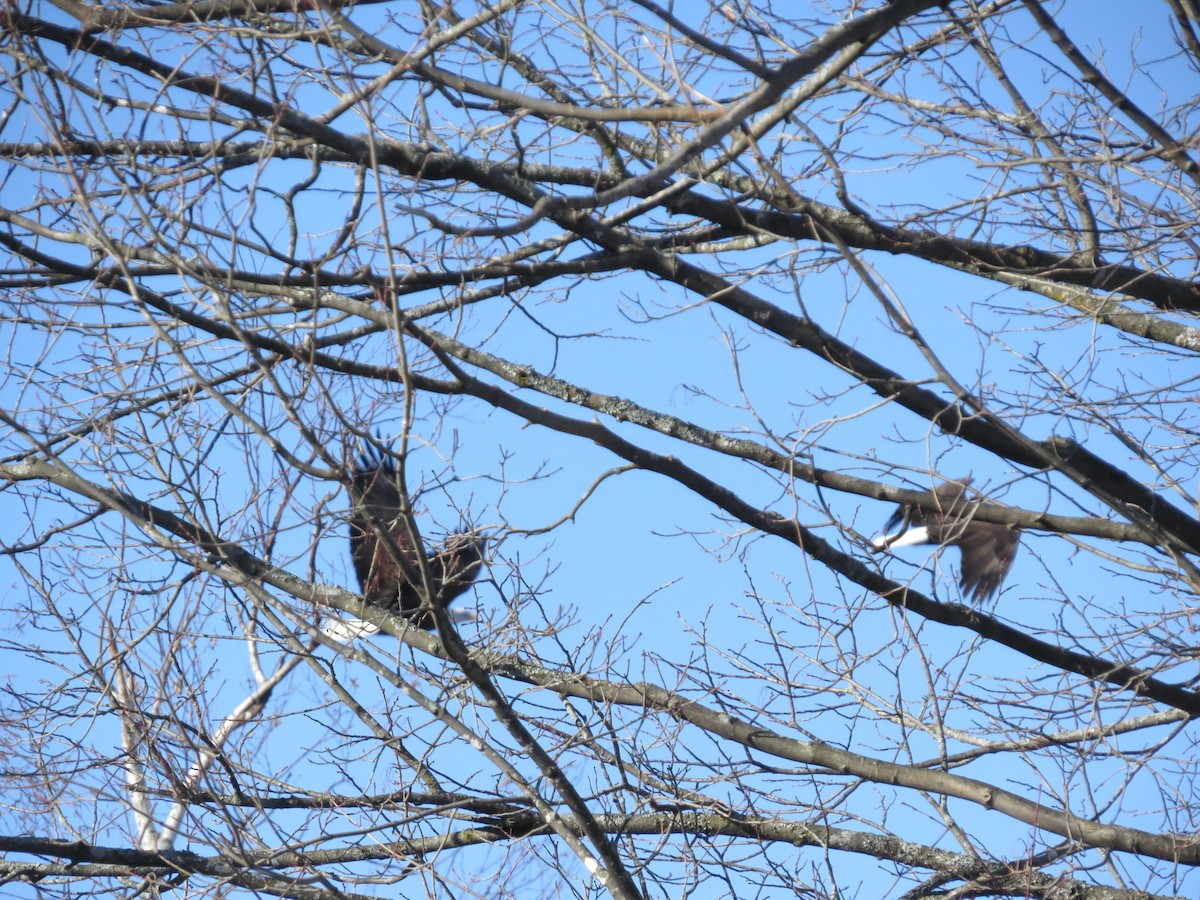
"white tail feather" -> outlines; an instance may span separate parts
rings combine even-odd
[[[341,618],[331,617],[324,622],[321,629],[322,634],[342,644],[347,644],[361,637],[374,635],[380,631],[379,627],[367,621],[350,618]],[[464,609],[451,609],[447,611],[451,621],[457,624],[477,621],[478,617],[475,612]]]
[[[329,618],[323,624],[321,630],[322,634],[342,644],[347,644],[363,636],[367,636],[377,633],[380,629],[376,625],[362,620],[354,619]]]
[[[894,535],[879,537],[872,541],[872,545],[877,549],[882,549],[916,545],[929,542],[929,529],[925,526],[919,526]]]

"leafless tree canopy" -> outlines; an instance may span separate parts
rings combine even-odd
[[[0,201],[5,358],[0,405],[4,694],[0,706],[0,892],[17,896],[1065,898],[1116,900],[1200,895],[1200,836],[1197,459],[1200,23],[1196,0],[1128,4],[1065,0],[729,0],[493,0],[207,0],[138,4],[13,0],[3,8]],[[400,528],[430,632],[360,600],[349,550],[354,461],[363,452],[394,465],[401,515],[375,529]],[[971,477],[967,517],[1021,533],[1015,564],[995,598],[965,602],[954,548],[873,546],[895,504],[935,509],[934,485]],[[456,604],[477,619],[457,624],[436,604],[437,547],[466,530],[487,537],[485,566]]]

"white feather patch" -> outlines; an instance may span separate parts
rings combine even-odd
[[[380,631],[379,627],[367,621],[350,618],[345,619],[332,617],[324,622],[321,629],[322,634],[342,644],[347,644],[361,637],[374,635]],[[478,617],[475,612],[464,609],[449,609],[448,613],[451,621],[457,624],[477,621]]]
[[[915,545],[929,542],[929,529],[925,526],[920,526],[895,535],[876,538],[871,544],[877,549],[892,548]]]

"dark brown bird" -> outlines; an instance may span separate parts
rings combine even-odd
[[[436,625],[431,609],[423,603],[425,595],[418,555],[404,517],[394,458],[380,453],[377,447],[370,447],[359,456],[351,473],[353,487],[350,517],[350,540],[353,563],[365,603],[400,613],[417,627],[431,631]],[[487,538],[473,530],[449,536],[441,546],[425,555],[433,602],[444,608],[469,588],[481,570]],[[379,532],[386,534],[391,540],[381,540]]]
[[[961,553],[960,584],[964,595],[974,602],[991,597],[999,590],[1011,567],[1020,542],[1020,530],[999,524],[973,521],[972,515],[975,505],[965,494],[972,478],[966,477],[953,481],[944,482],[932,490],[937,502],[937,509],[926,509],[914,506],[900,506],[885,525],[885,533],[898,525],[904,526],[894,534],[878,538],[872,544],[878,549],[923,544],[956,545]]]

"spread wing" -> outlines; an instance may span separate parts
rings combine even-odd
[[[1009,572],[1019,545],[1020,531],[999,524],[987,523],[971,523],[965,527],[955,542],[961,550],[961,569],[960,582],[964,595],[970,595],[973,603],[985,599],[996,593]]]
[[[972,479],[968,477],[944,483],[935,489],[942,507],[944,517],[941,532],[938,536],[940,543],[957,545],[961,551],[960,584],[964,596],[975,602],[987,599],[997,592],[1011,568],[1020,540],[1020,531],[1000,524],[979,522],[972,518],[973,504],[965,492]]]
[[[487,538],[475,532],[464,532],[450,536],[443,545],[427,557],[426,562],[436,593],[435,602],[445,608],[469,588],[478,575],[482,567]],[[418,584],[410,583],[403,586],[400,593],[400,606],[403,611],[414,613],[409,620],[418,627],[432,630],[435,626],[435,621],[428,609],[422,609],[421,594]]]

